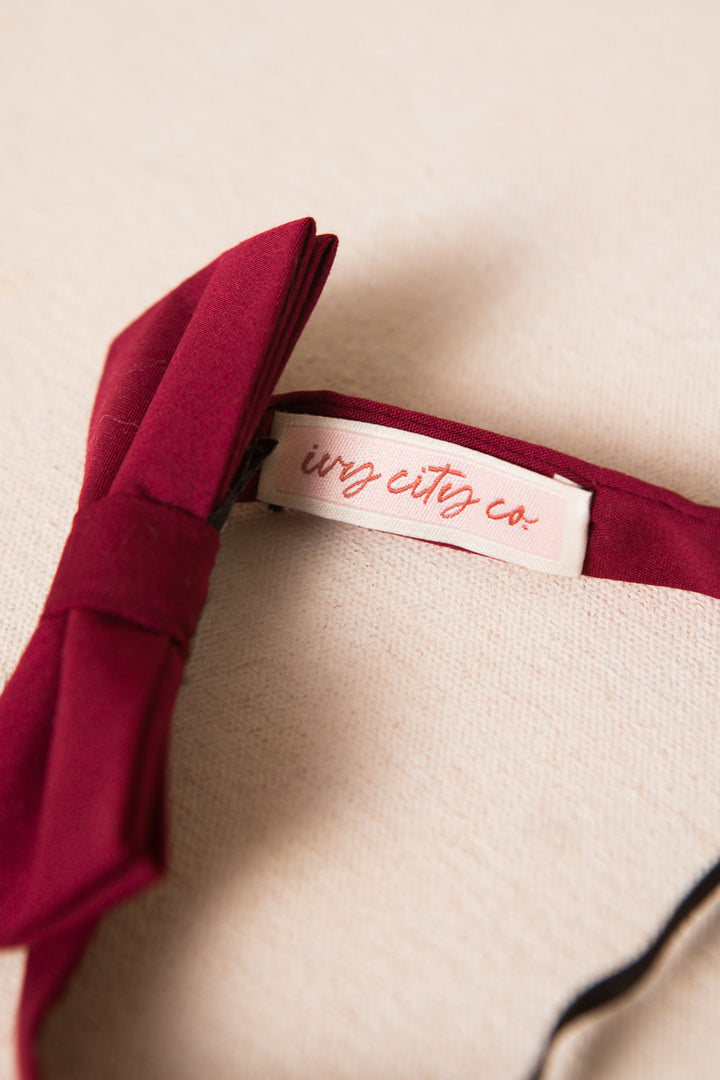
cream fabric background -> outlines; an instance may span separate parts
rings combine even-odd
[[[714,0],[547,1],[278,1],[9,3],[1,13],[2,233],[0,448],[0,666],[6,679],[34,627],[75,509],[91,403],[108,340],[143,308],[225,248],[260,230],[309,213],[342,243],[326,292],[281,384],[284,389],[336,388],[538,441],[719,505],[720,9]],[[557,1010],[580,986],[638,950],[687,885],[720,850],[718,638],[720,603],[697,595],[611,582],[559,580],[420,543],[251,505],[231,517],[176,714],[172,762],[173,869],[167,882],[108,916],[43,1040],[47,1080],[192,1080],[505,1080],[523,1076]],[[713,1079],[719,1073],[720,922],[710,904],[634,1004],[567,1037],[551,1065],[550,1080]],[[0,965],[0,1077],[12,1078],[11,1027],[22,957],[5,954]]]

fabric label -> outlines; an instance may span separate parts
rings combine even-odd
[[[580,576],[586,549],[591,493],[561,478],[549,478],[500,459],[426,436],[373,424],[308,415],[275,413],[271,435],[279,444],[262,466],[258,489],[258,500],[373,529],[453,546],[537,570],[568,576]]]

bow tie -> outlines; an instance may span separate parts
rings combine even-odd
[[[113,342],[101,378],[90,422],[85,473],[77,512],[40,622],[0,700],[0,944],[30,948],[18,1022],[22,1078],[37,1076],[31,1045],[43,1012],[60,991],[104,910],[160,876],[165,865],[164,774],[170,716],[219,544],[218,531],[235,498],[272,444],[252,439],[275,384],[321,292],[337,247],[334,236],[316,236],[314,222],[306,218],[266,232],[234,247],[152,307]]]

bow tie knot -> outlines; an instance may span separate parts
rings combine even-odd
[[[219,546],[218,533],[209,523],[182,510],[137,496],[119,494],[105,497],[80,509],[75,516],[44,610],[44,616],[57,615],[75,609],[89,610],[115,617],[148,630],[166,634],[186,650],[206,598],[208,580]]]

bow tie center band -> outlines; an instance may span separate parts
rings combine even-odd
[[[105,910],[159,878],[166,868],[165,773],[170,719],[193,633],[205,601],[221,530],[236,500],[254,499],[469,551],[548,573],[595,576],[686,589],[720,598],[720,509],[695,504],[674,493],[543,447],[442,419],[326,391],[270,396],[327,279],[337,247],[335,236],[317,236],[313,220],[301,218],[233,247],[149,309],[113,342],[102,372],[90,422],[84,480],[75,517],[41,619],[0,700],[0,945],[29,949],[16,1029],[20,1080],[40,1080],[35,1043],[45,1013],[62,991]],[[646,973],[677,928],[720,882],[720,862],[688,892],[646,950],[625,967],[594,984],[559,1014],[530,1078],[539,1080],[556,1037],[573,1019],[624,994]]]

